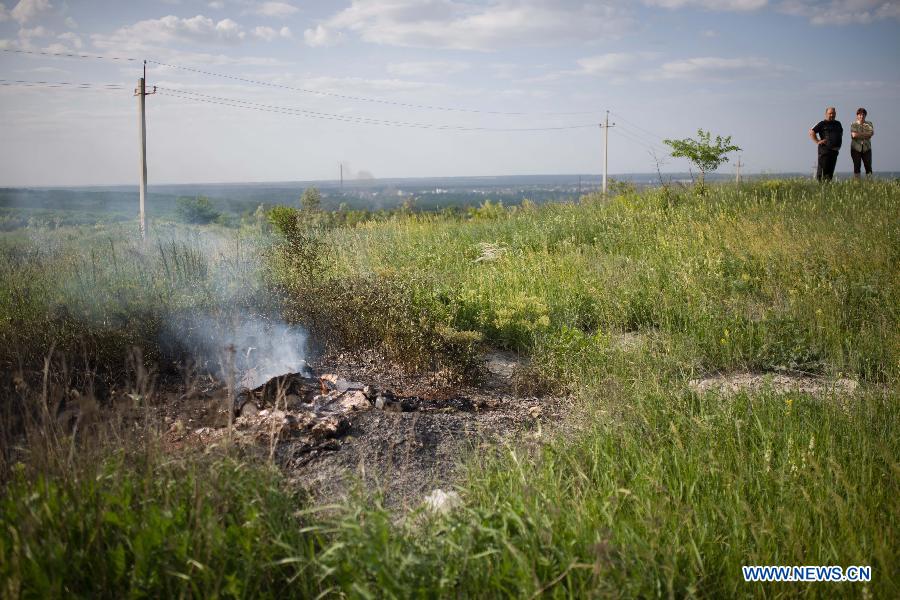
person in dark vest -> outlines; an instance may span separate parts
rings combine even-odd
[[[843,131],[841,123],[836,120],[836,108],[828,107],[825,112],[825,118],[809,130],[809,136],[812,141],[817,144],[818,150],[817,181],[828,181],[832,180],[840,148],[842,143]]]

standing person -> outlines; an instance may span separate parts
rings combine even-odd
[[[872,123],[866,120],[867,112],[865,108],[859,108],[856,113],[856,119],[851,125],[851,156],[854,167],[854,178],[860,179],[860,162],[864,164],[867,176],[872,176],[872,160],[871,139],[874,134],[874,128]]]
[[[809,137],[818,145],[818,163],[816,179],[820,181],[828,181],[832,180],[840,148],[842,143],[843,129],[841,123],[836,120],[836,108],[828,107],[825,112],[825,119],[809,130]]]

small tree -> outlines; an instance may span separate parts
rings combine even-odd
[[[199,196],[195,197],[179,197],[176,201],[176,214],[178,218],[184,222],[192,224],[208,224],[215,220],[220,216],[220,212],[214,208],[209,198],[204,196]]]
[[[300,200],[300,204],[303,211],[310,212],[319,211],[321,203],[321,194],[316,187],[310,187],[305,189]]]
[[[663,141],[673,149],[671,156],[687,158],[700,172],[699,186],[703,189],[706,173],[714,171],[724,163],[728,162],[727,154],[731,152],[740,151],[741,148],[731,143],[731,136],[724,137],[716,136],[714,144],[711,140],[711,133],[698,128],[697,134],[699,139],[687,138],[679,140],[666,139]]]

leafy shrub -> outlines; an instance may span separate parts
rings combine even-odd
[[[190,224],[208,224],[220,217],[220,212],[214,208],[209,198],[205,196],[198,196],[194,197],[179,197],[176,201],[176,215],[180,221]]]
[[[267,214],[267,219],[275,231],[282,236],[288,238],[299,229],[299,225],[301,221],[301,216],[299,212],[296,208],[279,205],[271,208]]]
[[[475,220],[493,220],[501,218],[506,214],[506,210],[501,201],[494,202],[487,198],[480,206],[469,208],[468,213],[469,217]]]
[[[304,190],[300,200],[301,209],[307,212],[314,212],[320,210],[322,195],[316,187],[311,187]]]

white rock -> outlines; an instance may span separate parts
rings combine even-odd
[[[373,407],[369,401],[361,391],[349,391],[340,396],[340,406],[343,411],[362,411],[369,410]]]
[[[439,488],[433,490],[424,500],[424,505],[432,512],[436,514],[445,515],[462,506],[462,500],[456,491],[445,492]]]

